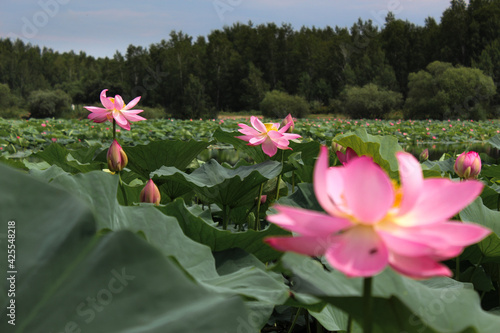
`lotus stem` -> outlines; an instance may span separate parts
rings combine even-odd
[[[277,188],[276,197],[276,202],[279,198],[279,194],[281,179],[281,173],[283,170],[283,164],[284,154],[284,150],[281,150],[281,163],[282,169],[278,177],[276,188]]]
[[[371,333],[372,331],[373,323],[372,325],[373,319],[373,306],[372,289],[372,285],[373,277],[366,277],[363,281],[363,304],[364,312],[363,333]]]
[[[223,205],[223,230],[227,230],[228,225],[229,223],[229,219],[230,207],[227,205]]]
[[[352,331],[352,324],[353,320],[351,315],[349,313],[348,317],[347,328],[347,333],[351,333]]]
[[[113,140],[117,139],[116,138],[116,122],[114,118],[113,119]]]
[[[119,180],[119,186],[122,192],[124,203],[125,206],[128,206],[128,203],[127,196],[125,191],[124,184],[121,178],[121,172],[122,171],[118,172]]]
[[[288,329],[288,333],[292,333],[293,331],[293,329],[297,321],[299,316],[302,309],[303,308],[298,308],[298,309],[291,325],[289,331]]]
[[[265,183],[261,183],[260,187],[259,192],[257,203],[257,210],[256,217],[255,230],[258,231],[260,230],[260,217],[259,219],[260,211],[261,200],[264,184]]]
[[[455,275],[456,280],[459,281],[460,279],[460,256],[459,254],[456,258],[456,262]]]

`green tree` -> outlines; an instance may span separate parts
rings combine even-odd
[[[205,92],[205,87],[200,80],[200,79],[192,74],[190,74],[186,85],[184,91],[183,105],[181,114],[173,114],[180,118],[189,118],[193,119],[204,118],[215,118],[217,115],[214,109],[209,107],[209,99]]]
[[[258,109],[260,103],[263,99],[266,93],[270,88],[269,84],[263,79],[263,74],[253,63],[249,63],[248,70],[248,77],[243,80],[242,84],[244,88],[244,93],[241,97],[241,103],[244,108],[248,110],[253,110]]]
[[[495,93],[495,84],[491,78],[478,69],[463,67],[453,67],[450,63],[434,62],[427,66],[426,70],[422,70],[416,73],[411,73],[409,80],[409,93],[405,105],[405,112],[408,117],[415,119],[424,119],[428,118],[439,119],[448,119],[454,117],[466,119],[483,119],[487,116],[491,98]]]
[[[306,116],[309,111],[309,107],[307,101],[303,97],[297,96],[293,96],[281,91],[274,90],[266,93],[264,98],[260,104],[260,108],[262,112],[265,117],[276,118],[283,118],[289,114],[295,117],[301,118]]]
[[[383,118],[386,114],[399,108],[402,104],[403,98],[401,93],[383,89],[372,83],[370,83],[362,87],[354,86],[347,86],[342,97],[343,102],[342,107],[346,114],[353,118]]]
[[[45,90],[38,90],[32,92],[28,100],[29,110],[31,114],[31,117],[37,118],[56,117],[60,117],[62,113],[70,109],[71,103],[71,98],[64,92],[60,90],[53,91]]]

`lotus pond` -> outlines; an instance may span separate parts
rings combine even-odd
[[[272,157],[265,155],[260,146],[249,146],[239,138],[238,123],[249,124],[249,120],[151,120],[134,123],[130,132],[123,130],[115,134],[129,160],[125,169],[118,174],[108,171],[107,151],[113,139],[112,126],[108,123],[93,124],[88,120],[66,120],[52,119],[20,121],[0,119],[0,255],[2,283],[0,332],[183,332],[217,333],[260,332],[412,332],[497,332],[500,325],[500,167],[497,163],[500,140],[499,121],[403,121],[320,119],[296,120],[295,131],[303,137],[289,142],[291,150],[280,150]],[[277,213],[276,204],[324,213],[324,205],[317,200],[313,183],[317,158],[324,145],[330,150],[328,165],[344,168],[332,150],[332,142],[351,148],[359,155],[369,156],[392,180],[396,189],[400,186],[398,152],[405,150],[418,156],[424,148],[429,148],[430,159],[418,163],[425,178],[441,178],[460,183],[453,166],[457,155],[465,150],[481,151],[482,168],[478,178],[484,185],[480,196],[456,214],[452,220],[472,222],[490,229],[492,233],[456,256],[446,258],[443,263],[452,273],[452,277],[411,278],[389,267],[372,277],[369,302],[366,297],[366,277],[349,277],[334,267],[321,255],[307,256],[270,247],[265,240],[277,236],[291,237],[292,233],[269,221],[268,217]],[[159,205],[140,202],[141,193],[150,178],[157,186],[162,197]],[[458,196],[450,195],[444,199],[452,203]],[[365,326],[369,315],[370,329]]]

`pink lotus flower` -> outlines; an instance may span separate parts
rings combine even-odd
[[[394,183],[383,170],[368,157],[364,156],[352,160],[344,167],[328,167],[328,150],[322,146],[314,171],[314,187],[316,198],[327,214],[298,208],[277,205],[278,214],[269,216],[268,220],[285,229],[298,233],[299,237],[277,237],[265,239],[268,244],[281,251],[290,251],[313,256],[324,255],[330,265],[351,277],[367,277],[375,275],[388,266],[402,274],[415,278],[426,278],[434,276],[451,276],[451,270],[438,262],[459,255],[465,246],[478,242],[491,232],[480,225],[448,220],[474,200],[481,192],[483,185],[478,181],[453,182],[449,179],[424,179],[419,162],[410,154],[403,152],[397,153],[401,185]]]
[[[107,153],[107,162],[109,170],[113,172],[120,172],[125,168],[128,163],[128,158],[121,146],[115,139],[113,141]]]
[[[146,203],[154,203],[155,205],[159,205],[161,200],[161,196],[158,188],[150,178],[149,181],[148,181],[143,189],[140,194],[140,201]]]
[[[463,152],[456,160],[454,166],[454,171],[460,178],[465,179],[472,179],[477,178],[481,170],[482,164],[481,166],[481,161],[480,157],[478,153],[473,151]]]
[[[279,123],[262,123],[257,117],[253,116],[250,119],[253,128],[245,124],[237,124],[242,128],[238,131],[245,135],[235,137],[249,142],[248,145],[253,146],[262,145],[262,149],[265,154],[271,157],[275,155],[278,149],[289,149],[289,140],[300,138],[300,135],[287,133],[287,131],[293,123],[289,122],[281,128]]]
[[[130,123],[147,119],[137,115],[139,113],[144,111],[142,110],[132,110],[131,108],[135,106],[139,101],[141,97],[137,97],[126,105],[120,95],[115,95],[115,97],[106,97],[107,88],[101,92],[100,97],[101,103],[103,104],[104,108],[89,106],[85,106],[86,109],[92,113],[87,117],[96,123],[100,123],[109,120],[110,122],[114,119],[119,126],[127,130],[130,130]]]

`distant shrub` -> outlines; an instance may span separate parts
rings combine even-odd
[[[147,119],[161,119],[166,117],[166,113],[164,108],[160,107],[138,107],[137,105],[136,109],[140,109],[144,110],[143,112],[138,114],[138,115],[143,117]]]
[[[36,118],[59,117],[64,113],[62,112],[69,110],[71,106],[71,99],[68,94],[67,94],[61,90],[47,91],[49,90],[38,90],[32,92],[29,97],[28,102],[29,112],[31,113],[31,117]]]
[[[392,91],[379,88],[376,84],[371,83],[362,87],[354,86],[348,86],[343,93],[343,109],[346,114],[352,118],[383,118],[387,114],[397,109],[402,105],[403,99],[402,94]]]
[[[495,93],[495,85],[491,77],[484,74],[481,70],[464,67],[454,67],[450,64],[436,61],[427,66],[425,70],[421,70],[416,73],[410,73],[408,85],[409,90],[405,105],[405,116],[414,119],[443,119],[456,118],[482,120],[487,118],[489,112],[490,102]]]
[[[8,85],[6,84],[0,84],[0,117],[5,118],[26,118],[30,115],[28,111],[20,107],[22,104],[18,96],[12,94]]]
[[[264,117],[275,118],[283,118],[290,113],[293,117],[302,118],[306,117],[309,112],[309,106],[305,98],[298,96],[293,96],[281,91],[274,90],[266,93],[264,98],[260,104],[260,108]]]

